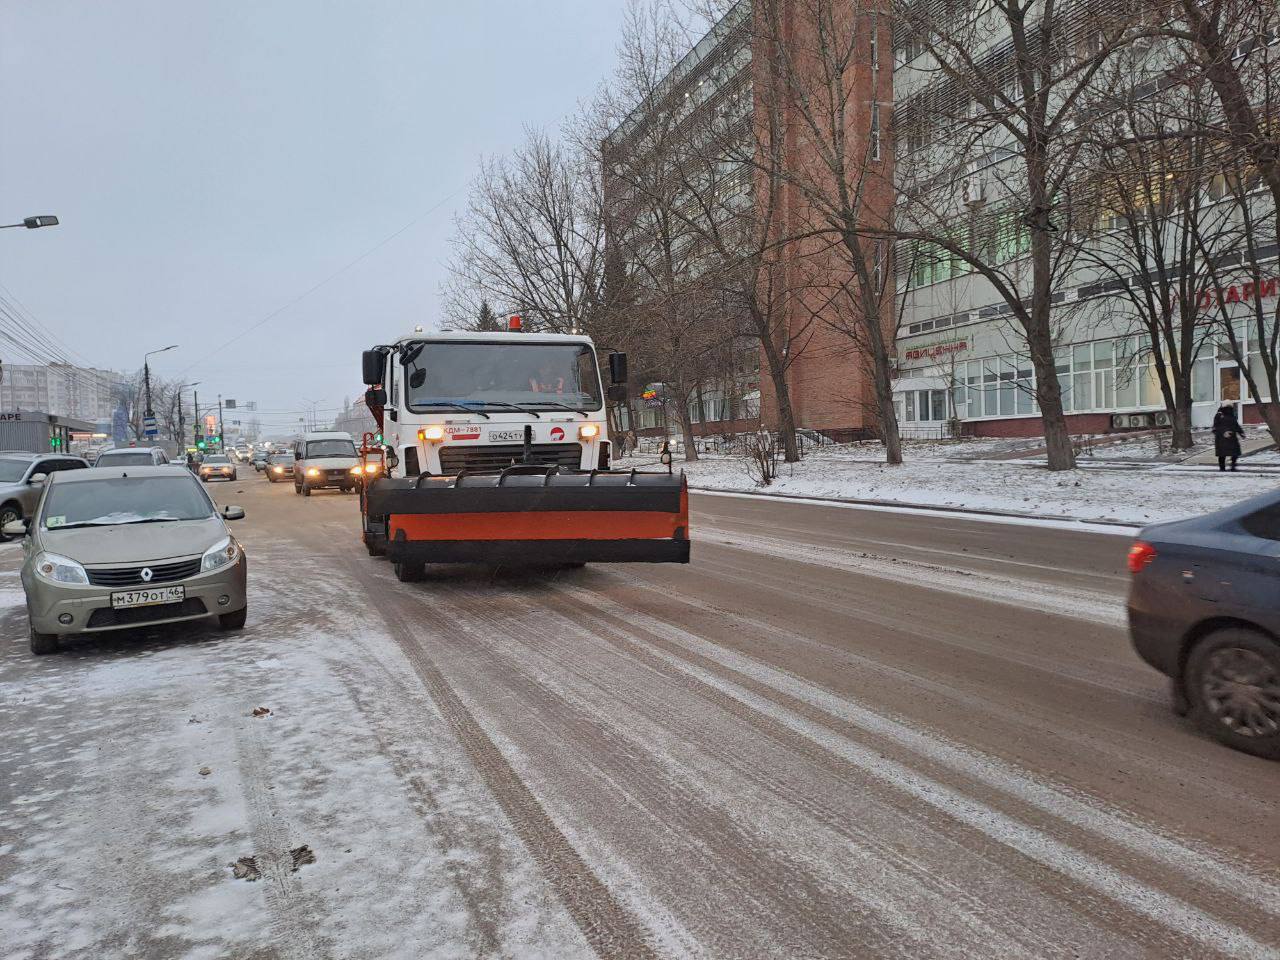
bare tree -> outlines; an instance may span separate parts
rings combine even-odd
[[[598,310],[603,279],[603,236],[598,171],[589,157],[574,149],[571,143],[553,141],[544,131],[528,130],[524,143],[508,156],[483,162],[465,211],[457,221],[453,256],[444,292],[448,325],[468,329],[476,327],[480,304],[496,303],[500,312],[521,313],[531,329],[563,333],[588,331]]]
[[[852,339],[866,361],[873,410],[889,464],[902,462],[899,429],[891,395],[895,324],[892,312],[891,234],[893,173],[886,138],[892,94],[892,73],[887,60],[882,71],[874,61],[889,35],[889,17],[880,4],[829,0],[761,0],[753,7],[758,56],[754,161],[762,181],[779,180],[781,202],[788,212],[787,223],[775,225],[773,248],[776,268],[792,279],[786,286],[803,292],[796,303],[799,311],[829,324]]]
[[[908,64],[894,79],[903,87],[921,87],[909,117],[898,114],[897,142],[918,158],[900,173],[897,238],[923,244],[930,253],[982,278],[1009,308],[1032,365],[1050,469],[1071,469],[1074,459],[1053,352],[1057,332],[1051,308],[1056,287],[1065,283],[1076,266],[1073,233],[1091,213],[1076,192],[1079,157],[1085,140],[1080,106],[1101,70],[1133,37],[1132,19],[1122,7],[1035,0],[995,0],[981,7],[930,4],[919,0],[895,0],[894,12]],[[910,149],[930,142],[929,151]]]
[[[1170,137],[1167,133],[1203,122],[1212,108],[1199,85],[1163,83],[1164,65],[1145,71],[1145,43],[1121,55],[1101,76],[1085,153],[1096,194],[1097,216],[1093,229],[1080,230],[1081,264],[1099,276],[1107,293],[1103,317],[1135,322],[1152,365],[1172,428],[1172,449],[1187,450],[1192,444],[1192,371],[1213,329],[1212,315],[1202,308],[1203,296],[1220,270],[1218,265],[1242,243],[1241,222],[1213,188],[1220,173],[1220,151],[1207,137]],[[1135,94],[1147,91],[1148,83],[1159,89],[1139,99]]]
[[[598,128],[608,244],[605,328],[631,344],[638,357],[637,370],[661,385],[665,411],[680,426],[687,460],[698,459],[691,409],[706,384],[724,369],[723,356],[734,332],[716,285],[716,271],[723,265],[704,229],[695,224],[700,192],[692,190],[687,100],[671,74],[684,51],[684,35],[665,7],[658,4],[632,7],[624,32],[618,79],[599,118],[624,118],[610,129]]]

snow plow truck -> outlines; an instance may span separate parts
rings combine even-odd
[[[364,352],[362,360],[365,399],[379,432],[366,434],[361,447],[361,504],[364,542],[371,555],[387,555],[401,581],[418,580],[428,563],[484,563],[505,566],[579,565],[589,562],[689,562],[688,491],[683,473],[672,473],[667,453],[663,472],[612,471],[605,398],[595,347],[588,336],[524,333],[515,317],[505,333],[416,333]],[[627,361],[624,353],[608,354],[610,399],[626,398]]]

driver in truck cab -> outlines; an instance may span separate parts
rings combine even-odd
[[[565,391],[565,380],[563,376],[556,376],[551,364],[547,362],[543,362],[535,376],[530,378],[530,389],[536,393],[553,393],[559,395],[563,395]]]

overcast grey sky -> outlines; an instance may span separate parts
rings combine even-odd
[[[203,381],[200,401],[215,394],[259,402],[265,427],[292,425],[306,396],[332,408],[359,392],[359,350],[422,324],[435,325],[452,221],[479,158],[519,139],[523,124],[556,126],[612,69],[625,0],[0,0],[0,222],[55,212],[63,224],[53,229],[0,231],[0,279],[40,323],[97,366],[136,370],[144,351],[176,342],[181,348],[154,359],[157,374]],[[419,221],[337,278],[230,347],[215,349],[419,217]]]

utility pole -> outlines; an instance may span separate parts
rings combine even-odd
[[[225,450],[225,435],[223,423],[223,405],[221,395],[218,395],[218,418],[219,440],[219,450]]]

